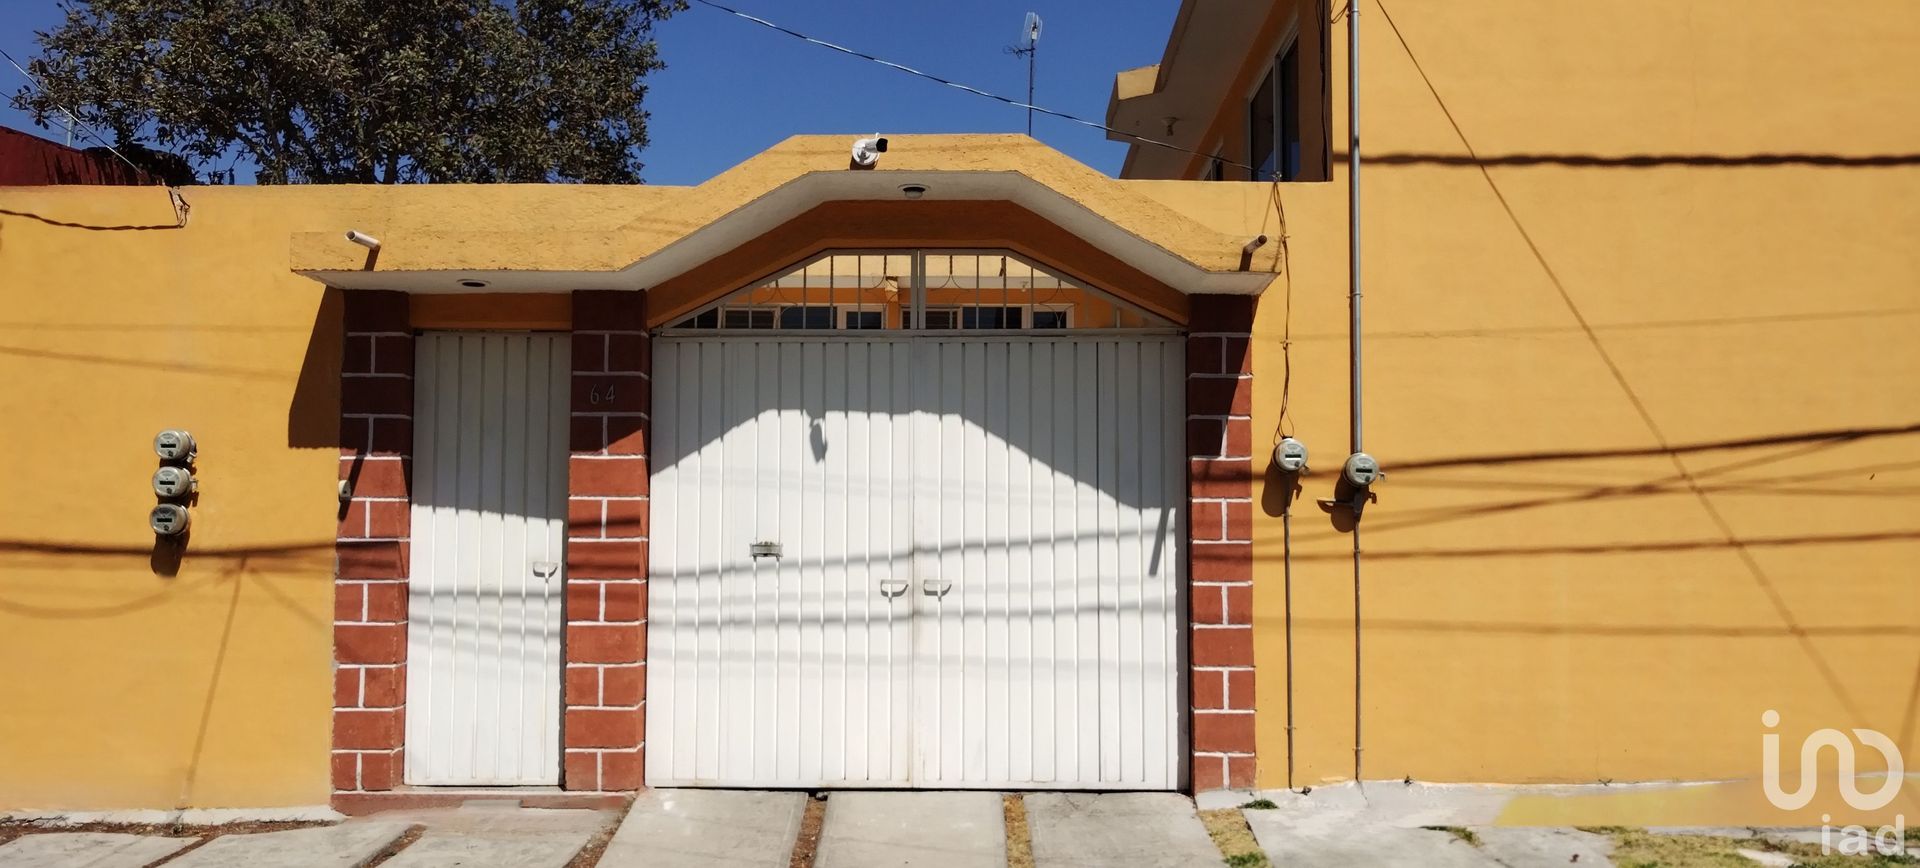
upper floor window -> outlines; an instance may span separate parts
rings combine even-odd
[[[1304,102],[1300,87],[1300,65],[1297,40],[1280,53],[1257,88],[1248,105],[1249,152],[1255,181],[1303,180],[1303,157],[1300,122]]]
[[[1326,0],[1298,0],[1296,26],[1284,40],[1256,50],[1265,61],[1256,79],[1243,85],[1244,104],[1227,103],[1222,109],[1229,119],[1238,111],[1240,124],[1213,152],[1228,168],[1216,173],[1214,160],[1202,165],[1200,177],[1242,181],[1326,181],[1331,179],[1331,92],[1329,79],[1330,27]]]
[[[1213,155],[1208,161],[1207,165],[1201,180],[1212,181],[1225,180],[1225,164],[1220,155],[1219,148],[1215,147]]]

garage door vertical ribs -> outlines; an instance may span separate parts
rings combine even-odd
[[[1154,504],[1143,516],[1143,526],[1150,535],[1143,542],[1141,573],[1148,589],[1143,612],[1147,674],[1144,681],[1145,747],[1150,751],[1146,782],[1153,787],[1174,787],[1173,758],[1178,755],[1174,740],[1176,699],[1171,685],[1179,668],[1172,651],[1174,619],[1169,616],[1172,596],[1185,586],[1179,579],[1177,549],[1173,516],[1177,511],[1166,506],[1182,499],[1184,486],[1176,483],[1175,470],[1181,458],[1175,444],[1183,431],[1182,413],[1164,411],[1178,405],[1178,377],[1184,377],[1184,358],[1174,341],[1148,343],[1142,362],[1142,379],[1148,389],[1142,403],[1149,408],[1163,408],[1161,412],[1142,415],[1143,475],[1148,484],[1141,501],[1143,510]]]
[[[1077,637],[1075,655],[1078,686],[1076,707],[1078,759],[1074,779],[1080,781],[1100,781],[1101,747],[1099,726],[1100,690],[1098,662],[1101,658],[1098,570],[1098,540],[1084,529],[1097,527],[1099,511],[1097,483],[1099,471],[1098,409],[1099,405],[1098,354],[1096,345],[1087,341],[1075,346],[1075,415],[1074,484],[1076,494],[1074,571],[1070,577],[1074,585]]]
[[[1038,451],[1032,440],[1030,406],[1032,359],[1032,343],[1023,341],[1003,344],[1007,355],[1006,368],[1009,373],[1005,388],[1006,424],[1002,448],[1006,469],[1004,526],[1008,549],[1006,590],[1008,642],[1008,698],[1005,736],[1008,750],[1008,778],[1029,781],[1033,776],[1033,750],[1036,732],[1032,684],[1036,656],[1033,640],[1034,567],[1032,553],[1033,520],[1032,453]]]
[[[501,568],[494,601],[499,626],[495,644],[502,650],[495,664],[492,708],[480,711],[494,721],[490,742],[513,744],[530,735],[535,739],[531,747],[538,749],[537,733],[522,728],[519,712],[526,700],[525,679],[542,675],[527,667],[529,653],[535,650],[528,642],[525,619],[529,603],[528,570],[515,567],[529,562],[525,542],[527,517],[517,505],[531,500],[527,482],[533,468],[532,456],[546,453],[532,451],[528,435],[529,365],[537,364],[544,375],[546,356],[539,352],[543,343],[503,338],[503,385],[500,404],[499,451],[494,465],[498,468],[496,538],[494,545]],[[522,761],[528,752],[490,750],[480,766],[494,776],[515,780],[523,774]],[[547,491],[538,488],[537,497],[544,501]],[[538,384],[544,393],[546,381]]]
[[[552,342],[549,351],[550,386],[538,411],[551,419],[542,448],[557,456],[554,462],[542,467],[551,510],[544,528],[530,526],[527,531],[535,536],[544,561],[555,564],[560,572],[552,578],[561,593],[544,596],[544,607],[537,614],[543,650],[542,671],[553,680],[554,707],[563,703],[565,658],[564,637],[566,616],[564,591],[568,578],[566,542],[570,476],[567,471],[571,426],[572,351],[571,340]],[[548,775],[559,781],[564,759],[564,745],[561,728],[564,712],[549,725],[542,726],[542,761]],[[524,708],[528,720],[546,723],[542,701],[529,701]]]
[[[696,547],[685,584],[693,591],[693,656],[686,684],[692,696],[696,725],[691,738],[692,776],[700,781],[718,778],[718,745],[713,735],[718,725],[716,697],[720,687],[713,627],[719,609],[715,597],[718,587],[717,492],[724,463],[717,449],[706,448],[716,437],[710,414],[726,384],[717,369],[718,345],[704,344],[694,348],[693,368],[697,371],[686,410],[691,427],[690,443],[701,445],[694,459],[693,525],[684,532]]]
[[[891,413],[886,423],[892,439],[888,469],[891,481],[889,497],[893,509],[888,551],[893,553],[891,579],[908,581],[903,600],[889,603],[888,676],[890,680],[888,719],[891,733],[890,782],[911,782],[917,768],[914,722],[918,699],[926,684],[915,680],[915,649],[919,647],[920,620],[913,615],[919,599],[912,586],[919,561],[915,526],[925,515],[919,493],[915,449],[925,416],[918,405],[912,372],[918,370],[918,346],[904,341],[893,343],[893,362],[888,371],[892,390]]]
[[[697,374],[685,370],[693,348],[669,344],[657,356],[655,388],[664,390],[655,397],[654,407],[666,415],[652,426],[665,451],[656,466],[664,468],[654,521],[655,548],[650,552],[650,570],[666,567],[666,575],[656,574],[649,586],[667,597],[664,623],[650,625],[649,638],[662,640],[665,652],[648,660],[649,722],[661,724],[648,738],[649,767],[668,768],[672,778],[690,779],[691,744],[682,744],[695,708],[690,696],[682,688],[691,651],[686,562],[691,554],[685,550],[691,518],[682,514],[692,506],[687,499],[691,472],[686,407],[689,402],[687,381]],[[657,618],[650,605],[649,620]]]
[[[985,495],[988,455],[983,421],[987,418],[986,343],[963,343],[965,399],[959,423],[965,439],[966,470],[958,490],[965,507],[962,569],[955,575],[943,577],[943,582],[953,582],[961,621],[959,655],[962,692],[957,727],[961,748],[962,782],[983,781],[986,776],[988,735],[986,731],[987,700],[986,621],[987,583],[991,581],[986,558],[989,506]]]
[[[819,573],[821,641],[820,652],[821,684],[820,777],[827,780],[848,779],[846,757],[847,690],[847,634],[851,625],[847,587],[852,572],[844,533],[849,505],[843,410],[836,407],[844,396],[851,374],[847,366],[848,345],[842,342],[809,344],[819,347],[821,367],[812,380],[819,395],[810,435],[813,461],[820,466],[817,521],[818,536],[811,540]]]
[[[478,593],[471,580],[478,573],[477,554],[473,549],[479,530],[480,481],[477,474],[457,471],[456,532],[456,566],[451,592],[451,701],[443,720],[449,732],[446,757],[448,778],[469,764],[474,749],[470,727],[461,724],[459,717],[473,710],[477,683],[472,672],[475,655],[470,636],[478,620]],[[482,395],[485,389],[484,346],[476,336],[458,337],[462,375],[459,388],[459,415],[450,426],[457,443],[458,469],[479,460],[482,426],[474,423],[482,410]]]
[[[801,642],[804,626],[799,616],[802,604],[800,549],[800,513],[802,506],[799,475],[806,445],[800,400],[803,374],[801,346],[785,341],[779,345],[781,358],[779,373],[779,436],[773,454],[777,456],[774,471],[779,501],[777,542],[791,541],[796,550],[779,561],[780,614],[779,621],[783,719],[779,727],[777,777],[781,780],[802,780],[801,740],[805,690],[802,674]]]
[[[1055,759],[1055,781],[1080,780],[1081,733],[1078,697],[1082,640],[1079,603],[1077,520],[1080,496],[1075,475],[1079,425],[1076,345],[1064,341],[1054,346],[1054,437],[1055,561],[1057,650],[1055,691],[1058,697],[1056,715],[1058,748]]]
[[[655,340],[652,387],[654,414],[647,450],[651,453],[648,580],[647,635],[645,689],[649,706],[645,724],[646,766],[649,777],[676,777],[678,703],[673,678],[678,631],[677,576],[679,530],[677,518],[680,449],[678,441],[679,344]]]
[[[475,336],[481,356],[478,433],[479,451],[475,474],[478,482],[472,548],[476,562],[472,587],[473,627],[468,633],[473,649],[472,699],[465,710],[468,739],[468,767],[476,777],[491,777],[497,743],[497,713],[503,649],[498,627],[500,623],[500,594],[504,577],[500,557],[504,448],[501,429],[504,420],[507,350],[502,336]]]
[[[718,759],[717,778],[734,780],[752,773],[754,716],[753,633],[750,622],[754,612],[755,568],[745,549],[750,537],[755,484],[750,471],[753,457],[752,428],[742,424],[755,413],[755,347],[749,343],[733,342],[721,345],[720,369],[709,402],[720,406],[720,430],[707,432],[707,436],[722,438],[718,512],[721,520],[715,530],[720,625],[718,638],[719,681],[713,686],[717,694],[717,718],[713,735]]]
[[[408,666],[408,736],[433,737],[435,715],[439,707],[434,691],[415,689],[412,680],[431,678],[442,664],[437,631],[416,629],[412,625],[421,622],[432,623],[439,570],[418,568],[437,564],[440,555],[435,541],[442,538],[439,516],[428,507],[442,497],[439,470],[429,465],[417,446],[413,473],[412,540],[409,591]],[[438,386],[442,378],[443,342],[417,341],[414,420],[416,441],[420,444],[439,444],[438,411],[445,394]],[[425,751],[405,751],[403,780],[411,784],[430,775]]]
[[[1112,394],[1116,400],[1114,442],[1117,484],[1108,495],[1115,501],[1114,554],[1116,561],[1113,577],[1117,591],[1115,616],[1118,628],[1118,703],[1116,710],[1119,746],[1119,783],[1144,781],[1143,723],[1142,582],[1140,571],[1140,509],[1142,486],[1140,427],[1141,404],[1140,349],[1136,342],[1112,343],[1114,355]]]
[[[417,579],[410,595],[408,638],[413,678],[409,677],[405,782],[418,785],[503,785],[559,783],[559,596],[564,576],[532,577],[533,562],[549,557],[558,565],[565,504],[559,440],[567,418],[555,410],[571,375],[556,359],[570,356],[564,336],[428,334],[416,340],[416,461],[411,570]]]
[[[937,392],[941,402],[937,419],[939,439],[928,461],[938,465],[940,480],[930,496],[938,515],[932,555],[939,565],[933,574],[919,576],[921,583],[954,581],[964,574],[964,531],[968,504],[963,499],[967,460],[961,411],[964,394],[964,346],[946,343],[935,347],[941,358],[937,370],[943,386]],[[921,725],[932,729],[927,748],[939,759],[919,782],[924,785],[932,781],[959,781],[963,779],[963,734],[953,725],[956,718],[964,717],[963,694],[962,622],[956,597],[954,603],[922,593],[918,601],[931,616],[936,639],[937,687],[932,718]],[[932,472],[932,468],[916,467],[916,472]]]
[[[779,728],[766,722],[785,718],[792,706],[782,700],[780,641],[782,607],[781,560],[767,561],[755,558],[753,566],[756,599],[754,614],[754,673],[755,717],[750,780],[772,781],[779,777]],[[779,418],[783,403],[779,385],[782,347],[777,344],[755,342],[753,346],[756,366],[753,372],[746,375],[752,400],[755,463],[749,468],[760,478],[779,474]],[[752,541],[777,540],[780,497],[778,490],[768,499],[756,478],[752,511],[754,521]]]
[[[652,783],[752,786],[1169,787],[1178,782],[1177,626],[1169,626],[1179,572],[1178,511],[1162,501],[1175,496],[1181,435],[1178,344],[1158,337],[917,337],[906,339],[775,334],[754,342],[731,336],[662,338],[658,405],[680,417],[659,428],[655,605],[660,646],[650,658],[652,680],[669,684],[649,721]],[[781,543],[784,557],[756,562],[742,549],[760,539]]]
[[[840,511],[843,523],[840,547],[847,564],[842,590],[843,608],[847,614],[847,628],[844,632],[845,654],[842,674],[845,722],[840,746],[845,760],[844,776],[853,781],[869,780],[870,665],[870,637],[874,588],[870,525],[867,513],[872,461],[866,409],[873,368],[874,345],[860,342],[845,345],[847,375],[836,438],[829,441],[829,455],[837,455],[848,488]]]
[[[1012,760],[1012,666],[1012,572],[1008,572],[1012,542],[1008,517],[1008,444],[1003,440],[1008,422],[1008,397],[1012,392],[1012,382],[1008,382],[1008,343],[988,342],[980,347],[987,357],[987,373],[981,382],[988,398],[980,441],[986,465],[979,481],[981,511],[986,519],[979,537],[985,569],[977,579],[981,588],[981,668],[985,685],[985,708],[981,714],[981,740],[988,744],[978,780],[986,780],[1004,772]]]

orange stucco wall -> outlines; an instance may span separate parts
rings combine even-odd
[[[290,234],[418,223],[505,227],[528,209],[562,232],[624,221],[651,190],[501,186],[493,188],[190,188],[191,220],[179,229],[165,192],[157,188],[0,188],[0,381],[0,416],[11,423],[10,494],[0,501],[0,661],[7,671],[0,709],[0,810],[301,806],[327,803],[341,306],[321,285],[287,270]],[[170,558],[147,528],[155,432],[172,426],[190,429],[200,442],[200,492],[185,553]]]
[[[278,273],[253,252],[285,229],[291,209],[230,207],[246,191],[190,192],[197,208],[189,228],[97,229],[60,226],[26,216],[0,216],[0,283],[8,300],[0,322],[0,416],[14,421],[14,490],[0,507],[0,656],[6,663],[8,700],[0,706],[0,809],[314,805],[326,803],[333,521],[330,505],[336,462],[339,310],[316,284]],[[171,559],[146,527],[157,430],[188,427],[200,442],[200,495],[185,555]],[[166,193],[154,187],[90,192],[0,190],[5,209],[87,226],[172,226]]]
[[[1390,5],[1412,58],[1377,13],[1366,17],[1367,445],[1390,473],[1363,523],[1365,776],[1457,781],[1576,781],[1751,777],[1757,770],[1760,711],[1779,709],[1788,738],[1816,727],[1872,726],[1920,756],[1920,594],[1920,255],[1920,115],[1907,109],[1920,75],[1905,54],[1920,38],[1920,7],[1880,0],[1846,15],[1785,1],[1568,5],[1486,2]],[[601,262],[629,262],[715,215],[686,211],[638,247],[620,246],[665,202],[711,199],[657,188],[198,188],[187,229],[112,229],[174,222],[159,190],[0,190],[1,412],[12,426],[14,487],[0,508],[0,656],[14,673],[0,711],[0,808],[316,805],[326,800],[339,311],[319,285],[288,270],[304,233],[331,245],[349,225],[388,238],[392,264],[475,248],[503,261],[589,237]],[[888,158],[901,165],[1026,172],[1134,233],[1185,215],[1155,242],[1196,263],[1233,259],[1252,233],[1275,236],[1250,266],[1287,269],[1257,308],[1253,422],[1258,440],[1287,430],[1316,455],[1294,507],[1292,549],[1281,546],[1282,483],[1256,458],[1255,558],[1261,782],[1309,784],[1352,776],[1355,693],[1350,536],[1320,508],[1347,442],[1344,175],[1322,185],[1106,181],[986,139],[902,137]],[[153,432],[174,425],[200,436],[204,482],[192,542],[178,567],[156,562],[145,525]],[[792,154],[715,178],[727,208],[791,177]],[[1292,563],[1293,660],[1286,659],[1286,563]],[[1286,751],[1289,671],[1296,744]],[[1337,75],[1333,127],[1346,124]]]
[[[1920,7],[1894,0],[1866,3],[1843,16],[1795,2],[1386,3],[1406,47],[1371,0],[1362,14],[1365,132],[1366,446],[1389,472],[1364,520],[1361,722],[1365,778],[1510,782],[1756,778],[1763,710],[1778,709],[1787,745],[1818,727],[1875,727],[1920,757],[1920,342],[1920,112],[1912,111]],[[1255,341],[1255,437],[1294,433],[1315,452],[1292,523],[1294,785],[1352,778],[1356,717],[1351,539],[1320,507],[1347,446],[1346,175],[1339,153],[1334,184],[1244,185],[1238,204],[1192,201],[1190,183],[1133,182],[1199,219],[1245,226],[1256,211],[1287,231],[1292,292],[1261,302]],[[1255,496],[1261,783],[1288,784],[1286,618],[1280,477],[1267,475]],[[1345,141],[1345,25],[1334,30],[1334,131]]]
[[[446,261],[474,238],[488,238],[487,256],[531,259],[569,239],[604,238],[627,246],[589,251],[607,262],[632,262],[690,227],[649,223],[672,187],[504,186],[188,188],[191,217],[181,228],[165,192],[156,188],[0,188],[0,284],[8,293],[0,331],[0,414],[13,422],[13,496],[0,500],[0,657],[10,672],[0,714],[0,810],[302,806],[328,801],[342,304],[320,284],[293,271],[302,238],[324,238],[362,260],[366,253],[339,238],[346,227],[382,236],[397,253]],[[905,155],[936,166],[998,170],[1033,163],[1050,184],[1118,219],[1154,224],[1182,257],[1219,259],[1232,251],[1230,240],[1029,140],[1001,137],[902,139]],[[154,433],[173,426],[190,429],[200,442],[200,490],[189,544],[174,558],[147,530]],[[567,321],[567,294],[447,296],[417,297],[411,320],[421,327],[547,327]],[[714,182],[762,192],[794,178],[793,146]],[[564,291],[567,272],[606,265],[568,261],[543,289]],[[687,285],[703,298],[735,287]],[[1144,294],[1173,292],[1158,284],[1123,287]],[[801,141],[797,151],[811,159],[822,143]]]

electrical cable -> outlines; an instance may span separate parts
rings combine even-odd
[[[1117,135],[1140,143],[1211,159],[1218,158],[1213,155],[1116,129],[1104,124],[993,93],[916,69],[838,44],[819,39],[710,0],[691,0],[698,3],[818,46],[873,62],[902,72],[1011,106],[1030,110]],[[1225,164],[1252,171],[1252,167],[1244,164],[1222,159]]]
[[[91,138],[136,171],[145,171],[122,154],[78,118],[77,114],[57,102],[53,105],[66,114],[73,123]],[[24,68],[8,53],[0,48],[0,55],[33,86],[35,90],[45,93],[45,88],[33,75]]]
[[[1793,611],[1765,568],[1755,558],[1693,472],[1689,469],[1615,358],[1600,339],[1598,333],[1494,179],[1486,161],[1480,157],[1381,0],[1375,0],[1382,16],[1474,165],[1573,320],[1634,411],[1709,518],[1764,594],[1778,617],[1796,632],[1803,650],[1845,710],[1857,718],[1862,715],[1849,695],[1839,687],[1840,681],[1833,666],[1801,628]]]
[[[62,104],[54,103],[55,107],[67,115],[71,123],[86,135],[138,173],[152,177],[151,173],[134,163],[78,118],[77,114]],[[162,182],[161,186],[166,190],[175,209],[178,225],[184,226],[190,207],[184,198],[170,185]],[[36,91],[45,94],[47,88],[4,49],[0,49],[0,58],[4,58],[15,70],[19,72]]]

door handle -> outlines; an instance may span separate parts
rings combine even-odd
[[[935,581],[922,581],[922,590],[924,595],[935,597],[944,597],[951,588],[953,583],[950,580],[946,581]]]
[[[531,563],[531,568],[534,575],[544,580],[550,580],[553,575],[557,572],[559,565],[557,562],[545,561],[539,561]]]
[[[910,585],[910,581],[906,579],[884,579],[879,582],[880,591],[883,596],[891,598],[904,594]]]

